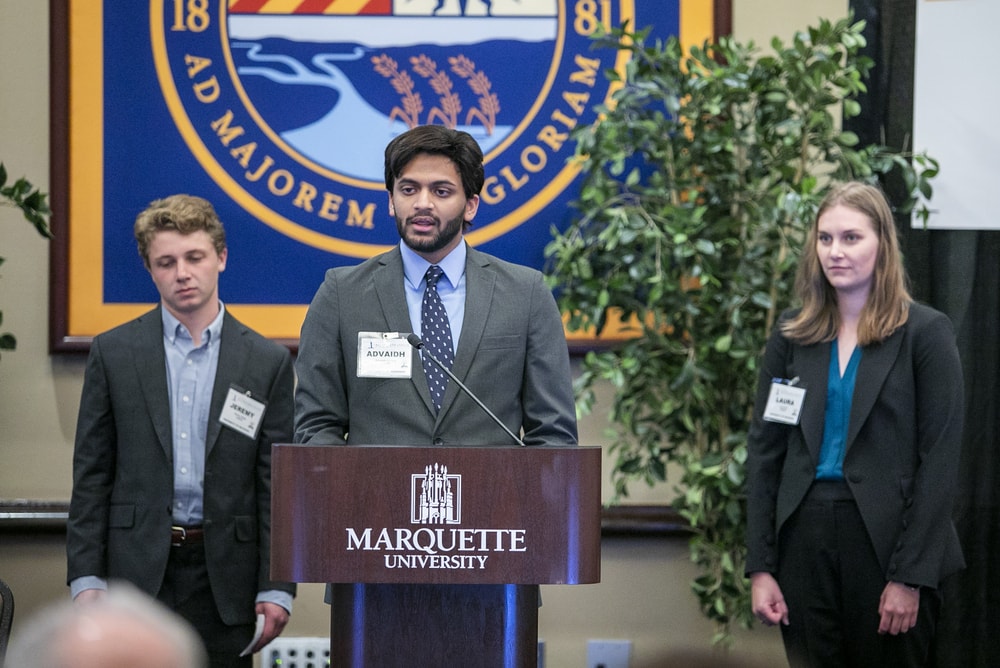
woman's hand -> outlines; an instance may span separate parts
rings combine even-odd
[[[905,633],[915,626],[919,609],[920,597],[919,589],[911,587],[901,583],[889,581],[886,586],[880,598],[879,611],[881,618],[878,633],[894,635]]]
[[[772,575],[766,572],[755,572],[750,575],[751,589],[752,611],[755,617],[768,627],[780,623],[788,626],[788,611],[780,587]]]

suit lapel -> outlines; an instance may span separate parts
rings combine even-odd
[[[375,275],[375,287],[382,313],[388,327],[388,331],[408,332],[412,330],[405,293],[404,284],[405,280],[401,255],[398,246],[380,257],[379,261],[380,269]]]
[[[387,326],[387,331],[410,332],[412,328],[405,292],[404,284],[405,280],[401,255],[398,246],[379,258],[379,270],[375,274],[374,284],[382,314]],[[422,370],[420,355],[415,353],[411,373],[411,381],[424,402],[426,408],[433,414],[434,409],[427,382]]]
[[[489,270],[489,261],[484,255],[469,247],[466,265],[466,293],[464,319],[453,370],[460,379],[464,379],[470,369],[484,333],[494,294],[495,274]]]
[[[899,354],[906,326],[904,325],[883,342],[864,348],[857,372],[854,394],[852,399],[850,423],[844,452],[849,451],[880,393],[883,385]]]
[[[814,462],[818,462],[823,437],[831,343],[821,343],[807,346],[795,347],[795,371],[806,388],[807,394],[800,420],[803,435]]]
[[[166,365],[161,307],[157,308],[139,317],[135,322],[136,333],[130,344],[141,391],[145,399],[146,406],[162,449],[166,454],[168,461],[172,461],[172,434],[169,393]]]
[[[456,377],[463,381],[467,377],[484,334],[493,299],[495,283],[495,274],[488,269],[489,261],[485,255],[468,246],[465,272],[466,290],[464,318],[452,371]],[[439,420],[443,417],[462,391],[454,382],[450,382],[442,401],[441,409],[438,415]]]
[[[251,345],[246,335],[246,328],[226,311],[224,318],[221,336],[218,363],[214,381],[206,434],[206,460],[218,439],[222,426],[218,419],[221,414],[231,384],[244,375],[244,366],[252,357]]]

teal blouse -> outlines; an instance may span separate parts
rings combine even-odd
[[[831,343],[830,365],[828,372],[827,394],[825,412],[824,430],[816,476],[816,480],[843,480],[843,464],[854,389],[857,372],[862,352],[860,347],[855,346],[843,376],[841,377],[837,339]]]

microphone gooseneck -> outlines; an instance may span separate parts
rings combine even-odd
[[[445,372],[449,379],[457,384],[460,389],[464,392],[497,424],[519,445],[523,447],[527,445],[516,435],[470,390],[452,373],[452,371],[433,355],[426,347],[423,341],[415,333],[411,333],[405,338],[411,346],[420,351]]]

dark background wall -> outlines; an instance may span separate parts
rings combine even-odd
[[[913,229],[907,220],[898,221],[914,296],[948,314],[953,319],[965,376],[966,419],[955,516],[968,567],[943,583],[944,606],[934,654],[935,667],[1000,666],[1000,576],[995,568],[1000,552],[1000,477],[1000,434],[998,430],[1000,311],[1000,232]],[[883,142],[899,150],[910,148],[913,130],[916,0],[850,0],[856,18],[867,20],[868,54],[876,62],[862,116],[852,120],[851,127],[867,143]],[[890,196],[899,192],[900,184],[889,180],[884,184]],[[995,85],[989,76],[983,76],[983,85]]]

